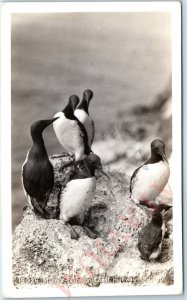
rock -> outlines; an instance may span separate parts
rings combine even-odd
[[[34,213],[32,209],[28,206],[24,211],[22,220],[15,230],[13,237],[13,279],[16,287],[20,288],[26,285],[46,284],[52,286],[59,286],[64,285],[75,286],[79,284],[86,286],[97,286],[111,282],[123,282],[123,285],[134,285],[165,284],[164,279],[173,266],[172,253],[172,240],[168,239],[164,240],[164,245],[163,256],[160,261],[154,262],[146,262],[141,259],[136,246],[139,232],[144,225],[151,219],[151,211],[146,211],[132,203],[129,199],[128,188],[129,183],[124,174],[116,171],[107,172],[111,179],[107,179],[104,175],[97,174],[97,189],[90,209],[86,212],[85,217],[84,225],[97,232],[98,238],[94,240],[87,236],[81,226],[73,226],[80,236],[78,240],[71,239],[69,229],[59,219],[44,219]],[[52,156],[51,161],[55,167],[55,179],[58,183],[60,179],[64,180],[64,173],[59,171],[65,156]],[[53,207],[55,202],[53,198],[57,194],[53,191],[48,201],[53,201]]]
[[[170,285],[174,284],[174,270],[172,267],[170,270],[166,272],[166,275],[164,279],[163,278],[163,283],[166,285]]]
[[[142,106],[138,104],[129,111],[120,111],[118,114],[117,122],[110,125],[108,130],[101,139],[95,142],[92,147],[94,152],[101,157],[103,164],[106,165],[112,166],[113,170],[117,166],[122,168],[123,171],[127,172],[127,169],[131,169],[133,164],[137,167],[145,162],[150,154],[150,144],[153,139],[159,138],[163,139],[166,145],[166,153],[168,158],[170,157],[172,150],[172,126],[171,103],[171,83],[170,81],[164,91],[156,96],[155,99],[146,105]]]

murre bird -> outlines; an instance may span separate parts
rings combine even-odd
[[[59,219],[63,221],[63,223],[68,225],[71,231],[71,237],[77,239],[78,237],[77,233],[73,229],[70,224],[73,222],[73,224],[77,224],[82,225],[84,220],[84,215],[85,211],[89,208],[94,196],[96,188],[96,184],[95,171],[96,169],[102,172],[102,167],[101,162],[99,157],[93,153],[89,153],[91,154],[85,158],[87,168],[82,161],[77,164],[68,183],[67,184],[61,195],[60,204],[60,214]],[[95,234],[85,227],[87,233],[90,237],[95,238]]]
[[[153,259],[153,260],[158,258],[161,253],[162,246],[162,242],[166,231],[164,219],[163,217],[165,212],[170,208],[173,207],[165,204],[160,204],[154,209],[152,217],[151,222],[142,228],[139,234],[138,243],[138,249],[141,255],[141,258],[148,261]]]
[[[84,126],[86,130],[88,138],[88,144],[90,148],[92,144],[94,139],[95,131],[94,123],[89,114],[88,107],[89,109],[89,104],[91,100],[93,97],[93,92],[89,89],[88,89],[83,92],[83,97],[82,101],[78,104],[74,112],[74,114]]]
[[[163,141],[158,139],[152,141],[151,146],[151,157],[141,166],[135,170],[131,178],[130,183],[130,198],[137,204],[142,204],[148,206],[153,204],[157,204],[156,197],[161,193],[168,181],[170,173],[169,165],[166,158],[165,149],[165,145]]]
[[[72,95],[69,99],[69,101],[66,107],[61,111],[57,113],[56,113],[54,117],[59,117],[59,118],[53,125],[56,136],[62,146],[69,154],[74,156],[75,163],[85,159],[85,157],[91,152],[90,148],[88,144],[88,137],[85,129],[83,124],[78,120],[74,114],[75,107],[76,107],[79,102],[79,98],[76,95]]]
[[[32,147],[30,149],[27,154],[26,159],[22,167],[22,181],[23,187],[25,194],[28,198],[28,200],[32,207],[36,205],[36,210],[41,213],[43,209],[40,209],[40,204],[42,207],[42,203],[46,193],[52,189],[54,184],[54,174],[53,167],[49,160],[49,159],[42,135],[45,128],[58,119],[56,116],[55,118],[47,120],[41,120],[34,122],[31,126],[30,131],[33,143]]]

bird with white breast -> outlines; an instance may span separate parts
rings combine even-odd
[[[106,175],[103,171],[100,159],[96,154],[90,152],[90,155],[86,157],[86,166],[83,161],[78,163],[73,171],[69,181],[63,191],[61,195],[60,206],[60,214],[59,219],[63,221],[63,225],[64,224],[68,225],[71,231],[71,237],[77,239],[78,237],[77,232],[75,232],[70,224],[72,222],[76,224],[82,225],[84,220],[84,215],[85,211],[89,208],[94,196],[96,188],[96,184],[95,171],[98,170]],[[95,234],[91,232],[87,227],[86,230],[90,237],[95,238]]]
[[[54,117],[59,117],[59,119],[53,124],[54,130],[58,140],[62,146],[68,153],[74,157],[74,162],[78,162],[85,159],[87,155],[89,155],[91,150],[88,144],[88,137],[85,129],[84,126],[77,118],[74,114],[74,111],[79,101],[79,99],[76,95],[72,95],[69,99],[69,101],[65,108],[61,111],[57,113],[56,113]],[[66,163],[66,165],[64,167],[68,165]]]
[[[157,139],[152,141],[151,146],[151,157],[141,166],[135,170],[131,178],[130,183],[130,198],[137,204],[141,204],[149,207],[153,205],[153,204],[158,205],[157,199],[156,199],[163,190],[167,183],[170,175],[170,170],[168,162],[166,158],[165,149],[165,144],[161,139]]]

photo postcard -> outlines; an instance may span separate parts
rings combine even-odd
[[[145,295],[168,295],[183,293],[182,258],[182,184],[181,125],[181,5],[178,1],[156,2],[111,2],[1,3],[1,192],[3,297],[55,297]]]

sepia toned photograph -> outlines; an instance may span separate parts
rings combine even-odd
[[[33,4],[29,6],[23,4],[5,5],[4,18],[8,16],[10,39],[6,38],[5,45],[9,45],[10,52],[1,51],[6,55],[2,69],[8,62],[7,75],[4,79],[6,86],[5,96],[2,101],[9,116],[6,121],[2,116],[2,132],[8,136],[2,152],[2,168],[6,169],[2,200],[3,222],[3,254],[5,258],[4,269],[10,279],[4,283],[5,297],[38,297],[42,294],[51,297],[84,296],[182,294],[182,204],[181,181],[181,123],[180,14],[180,4],[176,2],[159,3],[155,2],[146,4],[142,2],[138,6],[125,3],[89,3]]]

